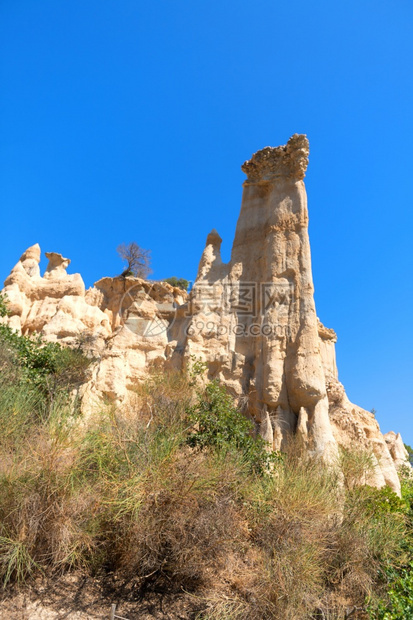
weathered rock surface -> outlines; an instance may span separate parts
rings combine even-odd
[[[294,135],[285,147],[262,149],[241,167],[247,175],[230,263],[222,264],[219,251],[220,239],[215,231],[209,234],[194,289],[194,311],[185,345],[184,356],[192,354],[205,357],[218,376],[229,384],[255,419],[263,436],[278,450],[287,436],[298,428],[310,448],[327,456],[335,456],[336,445],[328,415],[328,403],[314,300],[308,228],[307,200],[303,179],[308,161],[308,142],[305,136]],[[211,289],[217,293],[216,307],[210,307],[206,302]],[[208,323],[213,324],[213,330],[208,330]]]
[[[384,438],[388,447],[393,460],[397,468],[405,466],[409,461],[409,455],[406,449],[400,433],[396,433],[391,431],[384,435]]]
[[[37,244],[27,249],[5,282],[4,292],[9,300],[10,315],[7,320],[11,327],[25,334],[40,332],[49,340],[69,345],[82,341],[97,360],[93,365],[89,382],[83,386],[83,407],[86,412],[109,398],[120,406],[128,401],[129,393],[153,363],[182,369],[193,355],[208,362],[209,376],[225,383],[248,415],[255,419],[257,430],[276,450],[282,447],[290,433],[298,433],[311,451],[321,454],[327,461],[336,458],[337,445],[352,446],[355,442],[373,452],[377,463],[374,482],[378,487],[388,483],[396,492],[401,491],[396,469],[408,461],[401,436],[390,433],[383,437],[374,415],[350,403],[338,378],[335,351],[336,333],[321,324],[316,315],[308,233],[307,197],[303,181],[308,163],[309,146],[306,136],[296,134],[283,147],[268,147],[258,152],[241,167],[246,174],[241,209],[229,263],[223,263],[220,255],[221,238],[215,229],[209,234],[200,262],[196,281],[190,295],[164,282],[150,282],[131,277],[103,278],[87,291],[80,275],[66,273],[70,260],[57,253],[47,253],[49,264],[42,278],[39,271],[40,249]]]
[[[10,315],[6,320],[13,329],[28,336],[35,332],[42,333],[47,340],[71,346],[80,344],[98,360],[92,366],[91,380],[83,387],[84,401],[83,407],[86,412],[108,399],[120,404],[127,400],[128,392],[146,373],[151,363],[165,362],[170,352],[167,328],[173,320],[177,307],[183,304],[187,296],[185,292],[166,283],[152,283],[136,278],[103,278],[87,291],[80,274],[67,275],[66,269],[70,261],[55,253],[45,253],[50,262],[42,278],[39,270],[40,246],[34,245],[25,252],[6,280],[3,292],[7,296]]]

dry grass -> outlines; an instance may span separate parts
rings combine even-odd
[[[366,596],[377,587],[377,570],[385,561],[392,561],[399,552],[405,526],[399,515],[391,513],[370,513],[363,494],[357,488],[357,479],[367,467],[368,458],[346,454],[345,486],[337,472],[308,457],[293,441],[271,475],[255,475],[233,450],[192,450],[187,444],[188,425],[186,411],[193,398],[192,384],[184,375],[155,373],[137,392],[135,409],[122,416],[111,410],[102,413],[82,434],[76,433],[69,404],[59,400],[48,418],[32,414],[36,407],[36,392],[3,387],[0,408],[0,462],[5,463],[0,472],[0,573],[4,583],[24,580],[40,570],[53,575],[74,569],[97,575],[113,571],[125,580],[136,579],[141,588],[165,588],[169,591],[189,591],[205,609],[198,618],[258,620],[266,619],[343,618],[347,605],[362,605]]]
[[[373,454],[361,446],[359,447],[356,446],[351,449],[340,448],[339,467],[343,474],[343,481],[346,489],[349,490],[356,488],[362,485],[371,484],[374,478],[375,470],[377,463]]]

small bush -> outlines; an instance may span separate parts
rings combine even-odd
[[[189,281],[183,278],[178,278],[174,276],[175,277],[168,278],[164,280],[166,282],[172,286],[175,287],[179,288],[185,291],[187,291],[189,286]]]
[[[402,552],[396,562],[389,562],[380,568],[379,574],[381,582],[381,586],[384,591],[381,598],[374,595],[368,607],[371,619],[386,620],[395,620],[413,617],[413,494],[413,482],[410,471],[401,472],[401,478],[402,498],[390,503],[388,510],[392,512],[397,512],[405,517],[406,529],[401,538],[400,545]],[[378,504],[383,506],[383,501]]]
[[[202,449],[212,447],[219,451],[226,450],[236,450],[242,455],[253,471],[261,474],[270,470],[271,466],[278,458],[276,454],[268,451],[266,444],[261,437],[253,437],[254,428],[252,422],[245,417],[234,405],[232,399],[224,387],[216,381],[212,381],[202,391],[198,392],[197,402],[189,410],[189,420],[196,425],[196,429],[188,438],[188,445]]]
[[[407,566],[400,569],[396,569],[390,566],[381,573],[383,579],[386,583],[387,591],[387,600],[381,600],[374,604],[370,604],[368,608],[372,619],[379,620],[399,620],[407,618],[413,618],[413,562],[410,562]]]
[[[52,398],[56,395],[57,391],[64,388],[68,390],[83,383],[85,379],[86,371],[91,361],[83,355],[80,349],[73,349],[61,346],[57,343],[46,343],[40,335],[31,337],[18,334],[6,325],[0,325],[0,360],[8,358],[11,363],[8,365],[19,368],[21,376],[26,386],[31,384],[41,389]]]

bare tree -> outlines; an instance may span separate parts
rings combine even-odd
[[[146,250],[142,248],[135,242],[127,244],[124,243],[118,246],[117,251],[122,260],[127,264],[126,269],[122,272],[121,276],[125,277],[128,276],[133,276],[142,278],[146,278],[152,270],[150,268],[150,250]]]

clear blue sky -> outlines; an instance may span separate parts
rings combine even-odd
[[[338,332],[337,352],[340,375],[351,400],[368,409],[375,408],[383,431],[401,431],[405,441],[413,444],[412,317],[412,278],[413,6],[410,0],[289,1],[199,0],[0,0],[0,197],[2,208],[0,277],[3,281],[26,247],[38,241],[43,251],[57,251],[72,259],[69,271],[81,273],[88,285],[103,276],[117,274],[123,269],[115,251],[118,244],[132,240],[152,250],[154,279],[175,275],[193,280],[208,231],[215,226],[223,238],[224,256],[228,259],[239,210],[243,177],[239,165],[260,147],[283,144],[295,131],[309,135],[311,151],[307,182],[316,302],[321,321]]]

